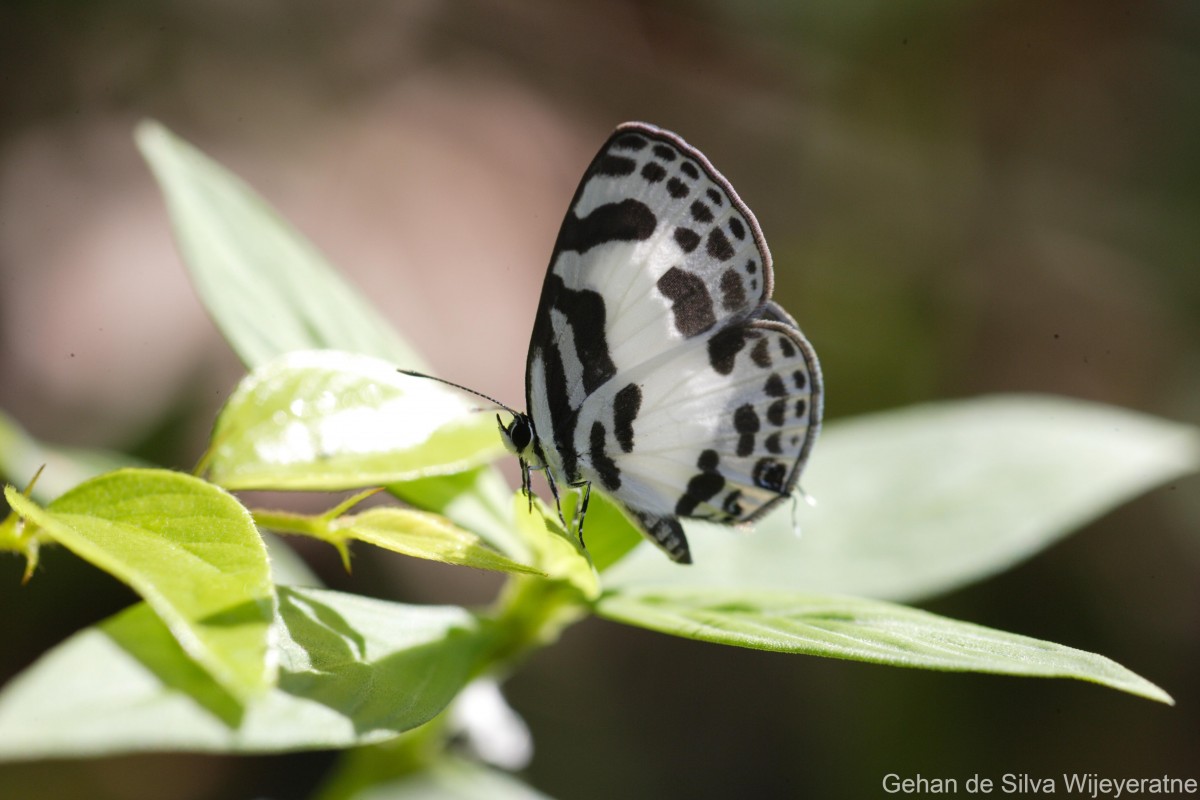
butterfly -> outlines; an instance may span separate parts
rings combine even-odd
[[[823,389],[818,357],[792,317],[772,300],[772,258],[754,215],[705,156],[674,133],[636,121],[617,127],[587,168],[571,202],[553,248],[533,326],[526,364],[526,414],[509,409],[510,422],[497,418],[505,446],[520,459],[523,492],[532,500],[531,470],[543,470],[562,519],[559,485],[582,492],[576,527],[580,539],[592,487],[616,502],[644,535],[678,563],[692,563],[681,519],[699,519],[731,525],[753,522],[791,496],[821,426]]]

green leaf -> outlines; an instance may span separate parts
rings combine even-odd
[[[695,563],[687,568],[673,565],[651,549],[643,547],[605,573],[605,586],[630,587],[657,584],[770,588],[910,600],[944,592],[994,574],[1030,556],[1116,506],[1152,488],[1198,468],[1200,449],[1194,428],[1111,407],[1061,398],[1030,396],[1001,396],[925,405],[831,424],[818,442],[802,482],[817,505],[786,504],[746,533],[703,523],[687,525]]]
[[[475,467],[504,451],[492,416],[472,413],[456,393],[435,382],[400,375],[391,363],[372,357],[327,350],[291,352],[271,361],[245,377],[218,416],[207,466],[210,479],[230,489],[254,488],[332,490],[376,485],[459,472]]]
[[[529,548],[516,532],[512,509],[513,491],[494,468],[477,468],[458,474],[391,484],[387,487],[390,493],[416,507],[442,514],[463,527],[480,535],[485,541],[518,560],[527,561],[531,555]]]
[[[600,615],[633,625],[688,638],[757,649],[861,661],[903,667],[992,673],[1030,677],[1068,678],[1091,682],[1171,705],[1172,698],[1156,686],[1105,657],[1072,648],[934,615],[920,610],[876,600],[754,590],[666,587],[606,594],[596,606]]]
[[[381,506],[356,515],[343,516],[334,521],[334,527],[351,538],[413,557],[489,570],[538,575],[544,575],[538,570],[513,561],[485,546],[479,537],[452,524],[440,516],[418,511]]]
[[[137,128],[136,139],[166,197],[178,244],[201,298],[220,329],[245,364],[253,369],[288,351],[331,348],[377,356],[412,369],[425,369],[419,357],[360,296],[330,268],[324,257],[243,182],[156,122],[144,122]]]
[[[191,476],[163,470],[125,469],[104,475],[81,484],[43,509],[8,486],[5,492],[9,503],[24,518],[81,557],[132,586],[161,617],[184,650],[232,694],[242,699],[265,690],[274,680],[277,668],[269,645],[274,599],[265,547],[247,511],[235,499],[217,487]]]
[[[462,608],[409,606],[323,590],[280,587],[277,622],[280,675],[276,688],[240,702],[193,664],[151,611],[140,604],[69,638],[20,675],[0,693],[0,760],[87,756],[142,751],[173,750],[242,753],[347,747],[384,740],[431,720],[455,697],[478,667],[491,636],[488,629]]]
[[[619,561],[640,544],[646,541],[644,537],[614,502],[596,490],[591,495],[584,528],[585,544],[596,570],[603,572],[611,566]]]

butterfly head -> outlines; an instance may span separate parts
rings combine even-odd
[[[528,461],[535,436],[532,420],[528,415],[520,413],[514,413],[511,422],[506,426],[498,413],[497,418],[498,425],[505,445],[508,450],[519,457]]]

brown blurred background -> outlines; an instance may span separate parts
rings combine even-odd
[[[306,234],[444,374],[520,406],[527,335],[554,235],[583,168],[615,123],[638,118],[675,130],[706,152],[758,214],[776,258],[778,298],[799,320],[823,359],[830,420],[918,401],[1001,391],[1057,392],[1200,423],[1200,6],[1193,2],[754,2],[494,2],[93,2],[5,0],[0,22],[0,407],[45,441],[120,449],[171,467],[190,467],[241,368],[198,304],[171,241],[164,205],[130,138],[138,119],[157,118],[247,179]],[[878,795],[883,774],[999,778],[1005,773],[1200,776],[1200,612],[1197,480],[1187,480],[1132,503],[1010,573],[926,605],[935,611],[1104,653],[1163,686],[1179,701],[1173,709],[1082,684],[914,672],[720,648],[588,621],[535,659],[507,688],[537,738],[529,781],[560,798],[849,797]],[[20,798],[304,798],[331,762],[323,753],[246,759],[160,756],[0,767],[0,795]],[[0,678],[7,679],[64,636],[129,603],[128,592],[67,554],[51,552],[33,583],[22,589],[18,559],[0,558]],[[495,581],[359,550],[354,576],[341,575],[330,552],[310,552],[320,575],[337,588],[411,601],[486,603]]]

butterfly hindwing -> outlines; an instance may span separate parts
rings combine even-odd
[[[561,483],[592,483],[618,501],[645,532],[677,561],[688,561],[687,543],[677,517],[698,517],[733,523],[754,519],[792,491],[820,423],[820,377],[815,356],[793,320],[770,299],[772,276],[770,256],[754,216],[705,157],[673,134],[635,122],[618,128],[587,169],[565,218],[548,269],[530,343],[526,382],[528,409],[537,434],[536,454]]]
[[[588,401],[580,411],[573,445],[587,474],[596,475],[599,488],[620,498],[626,506],[661,516],[700,518],[728,524],[752,521],[792,492],[815,436],[821,413],[819,368],[799,331],[783,322],[756,317],[727,326],[729,344],[715,366],[707,341],[688,341],[662,357],[622,374]]]

